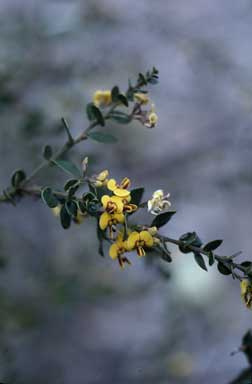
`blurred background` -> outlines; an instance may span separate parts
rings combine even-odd
[[[197,231],[204,242],[217,238],[226,239],[219,252],[224,256],[242,249],[244,258],[251,259],[252,133],[252,55],[251,51],[252,3],[248,0],[231,1],[163,0],[150,1],[110,0],[43,0],[0,0],[0,122],[1,128],[0,151],[1,164],[0,181],[2,188],[8,185],[12,170],[23,167],[28,173],[40,162],[42,145],[50,143],[55,148],[65,141],[59,118],[66,117],[75,135],[86,126],[85,106],[96,89],[111,88],[116,84],[126,90],[128,81],[155,65],[160,71],[160,84],[151,88],[151,97],[156,106],[160,122],[155,129],[147,129],[137,123],[127,126],[112,125],[107,128],[120,139],[118,144],[106,146],[95,142],[81,144],[70,156],[76,163],[88,155],[93,172],[108,168],[115,178],[131,177],[134,187],[146,185],[146,199],[159,187],[171,193],[172,206],[178,213],[162,232],[175,238],[188,231]],[[241,302],[238,282],[219,274],[215,266],[207,273],[198,267],[190,254],[182,255],[174,248],[174,263],[162,266],[162,274],[157,267],[149,267],[140,259],[134,258],[133,266],[122,271],[108,258],[98,256],[94,224],[90,220],[65,232],[50,211],[39,201],[25,199],[16,208],[1,204],[0,234],[0,379],[10,383],[86,384],[147,384],[184,383],[193,384],[228,383],[247,363],[242,355],[230,356],[230,352],[238,347],[245,331],[252,326],[251,314]],[[60,188],[65,178],[61,171],[54,169],[43,173],[35,181],[45,184],[52,183]]]

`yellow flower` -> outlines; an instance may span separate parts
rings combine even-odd
[[[94,93],[93,98],[93,103],[98,107],[105,107],[111,104],[112,102],[112,98],[111,91],[109,90],[98,90]]]
[[[115,213],[111,214],[107,212],[103,212],[99,220],[99,225],[101,229],[101,230],[105,230],[108,226],[109,227],[110,235],[111,240],[113,238],[113,234],[116,230],[116,225],[119,223],[124,223],[124,215],[121,213]]]
[[[252,283],[248,280],[242,280],[240,285],[241,289],[241,296],[247,308],[251,309],[252,307]]]
[[[156,113],[155,114],[155,109],[153,104],[151,110],[147,116],[147,117],[146,121],[144,125],[149,128],[151,128],[155,127],[158,121],[158,117]]]
[[[134,93],[134,98],[136,102],[142,105],[144,105],[148,104],[150,100],[147,94],[143,93],[138,92],[140,93]]]
[[[95,179],[93,183],[96,187],[100,187],[108,185],[107,184],[109,174],[108,170],[104,170],[101,172],[96,176],[95,175]]]
[[[145,230],[140,232],[140,233],[135,231],[130,234],[127,240],[127,246],[128,250],[132,250],[136,248],[138,256],[144,256],[145,252],[144,248],[150,248],[153,246],[154,242],[152,235],[146,230]]]
[[[130,196],[130,191],[129,191],[126,189],[130,187],[130,181],[129,179],[125,177],[121,182],[122,183],[118,184],[117,183],[115,179],[112,179],[108,180],[107,184],[107,188],[112,191],[115,195],[122,198],[126,198]]]
[[[160,213],[167,208],[169,208],[171,205],[170,201],[168,199],[170,195],[171,194],[166,194],[165,196],[163,190],[160,189],[155,191],[152,196],[152,199],[148,200],[148,212],[149,210],[152,214],[156,215]]]
[[[54,216],[59,217],[60,215],[61,207],[62,207],[60,204],[56,206],[57,207],[51,208],[51,209]]]
[[[102,204],[104,209],[110,214],[117,213],[122,213],[124,208],[124,205],[122,199],[116,196],[112,196],[112,197],[107,195],[103,195],[101,199]]]
[[[126,202],[125,204],[124,202],[123,211],[124,212],[131,213],[137,210],[138,208],[138,206],[134,204],[130,204]]]
[[[124,268],[124,264],[126,263],[130,265],[131,265],[130,261],[124,256],[122,256],[127,250],[127,245],[126,241],[123,240],[123,234],[120,232],[118,235],[116,240],[115,243],[110,246],[109,253],[110,257],[114,260],[114,259],[118,259],[119,264],[121,268]]]

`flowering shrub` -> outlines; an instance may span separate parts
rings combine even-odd
[[[133,264],[134,255],[130,261],[130,252],[139,257],[147,256],[153,252],[168,263],[172,262],[172,256],[168,247],[169,243],[177,245],[182,253],[192,253],[196,262],[200,268],[207,271],[207,264],[211,267],[215,262],[219,272],[224,275],[231,275],[233,279],[241,280],[241,294],[245,304],[248,308],[252,308],[252,261],[238,263],[234,260],[241,252],[226,256],[216,255],[216,249],[222,244],[222,240],[217,239],[204,244],[195,232],[188,232],[175,239],[162,235],[158,230],[169,222],[176,212],[171,209],[170,195],[157,188],[147,200],[143,200],[144,188],[131,188],[131,180],[126,176],[120,181],[112,179],[109,170],[101,170],[94,175],[89,173],[88,157],[78,166],[63,157],[72,147],[88,139],[104,143],[115,143],[117,138],[107,133],[105,127],[108,121],[114,121],[119,124],[129,124],[135,120],[147,128],[155,128],[159,120],[149,94],[149,86],[158,82],[158,71],[155,67],[150,71],[144,74],[140,73],[135,84],[129,83],[127,90],[122,93],[117,85],[110,90],[99,90],[94,93],[92,101],[86,105],[86,114],[90,124],[74,139],[65,118],[61,120],[65,130],[67,139],[63,147],[54,153],[50,145],[46,145],[43,150],[43,162],[28,176],[24,170],[19,169],[14,172],[10,182],[10,186],[5,189],[0,197],[0,202],[15,204],[27,195],[40,197],[59,219],[63,228],[67,229],[72,225],[80,225],[89,215],[96,221],[98,248],[99,253],[104,256],[104,243],[109,242],[109,255],[111,259],[116,260],[121,268]],[[59,167],[70,177],[60,191],[50,186],[38,186],[33,183],[34,177],[47,166]],[[131,219],[134,213],[142,209],[148,211],[150,216],[149,224],[143,223],[133,224]]]

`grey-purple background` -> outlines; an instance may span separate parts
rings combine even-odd
[[[55,148],[64,140],[58,118],[66,116],[75,134],[86,126],[85,105],[97,88],[111,88],[114,84],[126,89],[128,79],[155,65],[160,71],[160,84],[150,89],[159,117],[159,125],[151,131],[138,124],[107,127],[120,139],[118,144],[105,146],[97,143],[83,143],[70,156],[76,163],[88,154],[93,172],[108,168],[117,179],[128,175],[136,186],[146,185],[146,199],[156,189],[162,188],[171,194],[172,207],[179,212],[162,232],[174,237],[193,230],[199,233],[203,241],[219,238],[226,239],[220,250],[224,256],[242,249],[244,258],[251,259],[252,183],[251,162],[252,124],[252,55],[251,44],[252,22],[252,5],[250,0],[229,1],[163,0],[150,1],[110,0],[56,1],[0,0],[0,154],[1,162],[0,181],[2,187],[7,186],[12,169],[23,167],[29,172],[40,161],[42,144],[51,143]],[[0,302],[1,332],[0,379],[15,383],[82,384],[129,384],[226,383],[247,365],[242,354],[231,358],[229,353],[239,345],[243,334],[252,325],[251,314],[241,303],[238,283],[218,273],[215,266],[207,273],[199,269],[190,254],[182,255],[174,248],[174,262],[168,267],[172,277],[167,281],[153,268],[147,268],[143,260],[134,258],[133,266],[122,272],[109,258],[101,259],[97,253],[94,223],[90,221],[65,232],[48,209],[40,202],[27,199],[15,207],[1,205],[0,226],[1,257],[7,258],[8,264],[0,273]],[[65,179],[60,171],[51,170],[40,175],[36,182],[60,184]]]

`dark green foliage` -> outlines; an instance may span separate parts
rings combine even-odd
[[[70,200],[65,203],[65,207],[69,215],[74,218],[77,216],[78,206],[76,202],[77,201],[71,200]]]
[[[165,212],[160,214],[156,216],[154,220],[152,221],[151,226],[157,226],[155,227],[159,228],[163,226],[169,222],[172,217],[176,212],[177,211],[168,211],[170,212]]]
[[[227,266],[225,265],[228,265],[228,261],[224,263],[225,262],[219,261],[217,265],[218,270],[221,274],[225,275],[229,275],[233,273],[232,272],[231,269]]]
[[[41,193],[41,197],[44,202],[49,208],[53,208],[57,206],[58,204],[58,200],[53,193],[51,188],[50,187],[46,187],[42,189]]]
[[[214,240],[212,241],[211,241],[204,246],[203,249],[205,251],[212,251],[216,249],[222,244],[223,240]]]
[[[105,126],[105,121],[102,113],[100,109],[92,103],[88,103],[86,109],[87,116],[90,121],[97,121],[98,124],[102,126]]]
[[[16,170],[13,174],[11,178],[11,183],[14,188],[20,187],[18,186],[26,179],[26,175],[24,171],[21,169],[17,169],[19,170]]]
[[[71,215],[69,214],[67,209],[65,205],[63,205],[60,212],[60,218],[61,224],[64,229],[68,229],[70,227],[71,223]]]
[[[101,132],[95,131],[97,132],[90,132],[88,135],[89,138],[98,142],[108,144],[116,143],[117,142],[117,138],[114,136],[108,133]]]
[[[144,188],[142,187],[140,188],[138,188],[131,190],[130,195],[131,193],[131,201],[130,201],[131,203],[137,205],[138,207],[141,202],[144,192]]]
[[[78,178],[82,177],[81,171],[80,170],[75,164],[68,160],[64,160],[58,159],[60,160],[54,160],[53,162],[54,164],[65,172],[76,178]]]
[[[203,270],[207,271],[207,268],[203,257],[200,253],[194,252],[194,257],[196,262]]]
[[[212,266],[214,264],[215,260],[214,255],[212,251],[210,251],[208,252],[209,262],[209,266]]]
[[[119,111],[114,111],[109,114],[109,115],[111,119],[121,124],[128,124],[132,121],[132,117],[123,112]]]
[[[202,243],[196,232],[189,232],[184,234],[178,239],[184,243],[183,245],[179,245],[179,248],[182,253],[187,253],[192,252],[191,248],[187,246],[190,246],[201,247]]]

